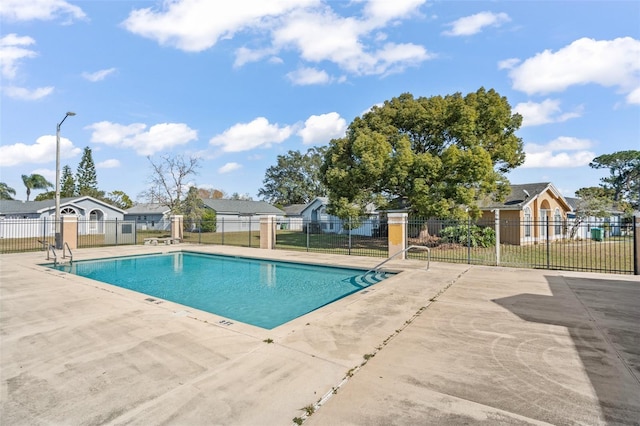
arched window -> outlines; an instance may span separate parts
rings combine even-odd
[[[531,210],[529,207],[525,207],[524,210],[524,236],[527,237],[531,237],[531,218],[532,220],[531,214]]]
[[[77,213],[75,209],[71,207],[65,207],[60,210],[61,215],[77,215]]]
[[[557,235],[561,235],[562,233],[562,216],[559,208],[556,208],[554,212],[554,234]]]

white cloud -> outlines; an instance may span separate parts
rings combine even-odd
[[[234,68],[238,68],[248,63],[258,61],[266,57],[274,54],[276,52],[272,49],[250,49],[245,47],[241,47],[235,50],[236,58],[233,64]],[[281,59],[275,57],[271,57],[270,60],[271,63],[282,63]]]
[[[157,11],[151,8],[138,9],[131,12],[127,19],[123,23],[124,27],[131,32],[155,40],[162,45],[169,45],[182,50],[196,52],[205,50],[215,45],[220,39],[233,37],[236,32],[251,28],[260,28],[266,25],[269,20],[280,16],[294,9],[315,4],[317,0],[245,0],[238,2],[229,2],[223,3],[206,0],[176,0],[163,3],[163,10]]]
[[[31,163],[46,163],[54,161],[56,154],[56,135],[45,135],[40,137],[36,140],[35,144],[29,145],[22,143],[18,143],[11,145],[4,145],[0,146],[0,166],[5,167]],[[69,139],[62,137],[60,139],[60,154],[61,158],[71,158],[80,154],[82,149],[75,147]]]
[[[189,142],[197,139],[197,131],[190,128],[185,124],[181,123],[164,123],[153,125],[147,129],[147,125],[142,123],[135,123],[128,125],[123,125],[106,121],[102,121],[86,127],[86,129],[94,130],[91,137],[91,142],[98,143],[103,143],[108,145],[134,149],[138,155],[152,155],[158,152],[171,149],[177,146],[185,145]]]
[[[455,36],[467,36],[476,34],[482,31],[484,27],[492,26],[497,27],[511,20],[506,13],[495,13],[486,11],[488,12],[482,12],[469,16],[461,18],[446,25],[451,26],[451,29],[443,32],[444,35]]]
[[[103,161],[96,164],[96,168],[101,169],[118,168],[122,165],[118,159],[109,159],[104,161]]]
[[[366,3],[364,10],[364,13],[368,20],[375,22],[378,25],[386,23],[389,21],[409,16],[416,13],[419,7],[427,1],[425,0],[396,0],[392,1],[386,0],[371,0]]]
[[[629,104],[640,104],[640,86],[632,91],[628,94],[626,99]]]
[[[84,19],[86,16],[80,7],[71,4],[63,0],[3,0],[0,3],[0,16],[8,20],[17,21],[44,20],[52,20],[58,17],[66,16],[70,19]]]
[[[524,149],[526,154],[525,163],[520,167],[525,168],[568,168],[581,167],[589,164],[596,155],[587,149],[593,147],[593,141],[571,137],[561,136],[544,145],[534,144],[525,144]]]
[[[559,122],[563,122],[573,118],[581,117],[581,107],[572,112],[561,113],[560,100],[546,99],[540,103],[533,102],[519,103],[514,107],[513,112],[521,114],[523,117],[522,127],[533,126],[549,123]]]
[[[380,22],[339,16],[326,7],[323,11],[296,11],[288,15],[284,20],[284,24],[273,31],[273,44],[279,49],[291,49],[298,50],[305,61],[316,63],[327,61],[337,64],[341,69],[356,75],[386,74],[390,72],[398,72],[409,66],[413,66],[434,57],[422,46],[409,43],[403,44],[387,43],[382,46],[367,46],[362,40],[379,29]]]
[[[82,73],[82,77],[89,81],[94,82],[102,81],[103,80],[109,75],[115,72],[117,68],[108,68],[110,69],[105,69],[97,71],[92,73],[84,72]]]
[[[312,115],[306,120],[303,128],[296,133],[301,137],[304,144],[311,144],[318,143],[327,144],[331,139],[344,136],[347,126],[346,120],[342,118],[339,114],[335,112],[319,115]]]
[[[544,94],[554,92],[561,92],[574,85],[597,84],[606,87],[615,87],[621,92],[629,95],[628,101],[634,102],[634,91],[638,89],[640,82],[640,42],[630,37],[625,37],[612,40],[595,40],[587,38],[581,38],[555,52],[546,50],[526,60],[519,65],[512,68],[509,74],[512,80],[514,89],[530,94]]]
[[[299,68],[298,70],[288,73],[287,76],[291,82],[295,85],[303,85],[326,84],[330,82],[331,80],[330,76],[323,70],[319,70],[314,68]]]
[[[2,77],[9,79],[15,78],[20,63],[23,59],[36,57],[37,53],[24,47],[35,44],[35,40],[33,38],[26,36],[19,36],[14,33],[12,33],[0,38],[0,68]]]
[[[511,58],[509,59],[503,60],[498,62],[498,69],[502,70],[503,69],[512,69],[518,64],[522,61],[521,60],[517,58]]]
[[[383,46],[378,45],[388,37],[379,31],[399,19],[417,14],[425,0],[399,0],[392,2],[384,0],[373,0],[365,4],[360,16],[344,17],[336,14],[331,7],[332,3],[316,0],[249,0],[222,4],[205,0],[176,0],[163,3],[162,9],[143,8],[132,11],[122,25],[130,32],[155,40],[162,45],[167,45],[186,51],[197,52],[209,49],[221,40],[233,38],[240,31],[253,37],[248,43],[259,47],[253,48],[242,47],[236,50],[235,67],[267,58],[271,61],[279,61],[278,53],[285,49],[298,51],[304,61],[315,63],[330,61],[347,71],[358,75],[383,74],[401,71],[408,66],[413,66],[433,57],[423,46],[407,43],[388,43]],[[270,36],[272,42],[265,45],[265,34]]]
[[[239,169],[243,167],[239,163],[233,162],[229,162],[224,165],[218,169],[218,173],[223,174],[231,172]]]
[[[3,89],[4,93],[8,96],[15,99],[24,100],[36,100],[40,99],[49,95],[54,92],[54,87],[46,87],[38,88],[31,90],[25,88],[13,86],[10,86]]]
[[[238,152],[250,150],[260,147],[268,148],[273,144],[280,143],[289,138],[293,132],[293,127],[289,126],[280,127],[276,124],[270,124],[266,118],[259,117],[248,123],[239,123],[234,125],[222,133],[210,139],[209,144],[216,146],[221,146],[224,152]]]

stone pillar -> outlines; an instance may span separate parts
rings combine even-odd
[[[275,248],[276,236],[276,224],[275,215],[268,215],[260,218],[260,249],[268,249],[270,250]]]
[[[171,215],[171,238],[178,239],[181,243],[183,240],[183,215]]]
[[[388,256],[391,257],[407,248],[407,228],[408,214],[405,212],[388,212]],[[404,252],[397,257],[400,259],[406,259],[406,252]]]
[[[61,215],[61,240],[62,248],[65,249],[65,242],[71,250],[76,249],[78,240],[78,220],[77,216],[73,215]]]

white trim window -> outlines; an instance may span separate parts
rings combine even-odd
[[[525,207],[523,211],[524,213],[524,236],[527,237],[531,237],[531,223],[532,219],[531,214],[531,210],[529,207]]]
[[[559,208],[556,208],[554,212],[554,234],[559,237],[562,233],[562,216]]]

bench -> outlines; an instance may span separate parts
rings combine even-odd
[[[157,245],[161,243],[165,245],[176,244],[180,243],[180,238],[166,237],[162,238],[154,237],[147,237],[149,238],[144,238],[144,244],[147,245]]]

